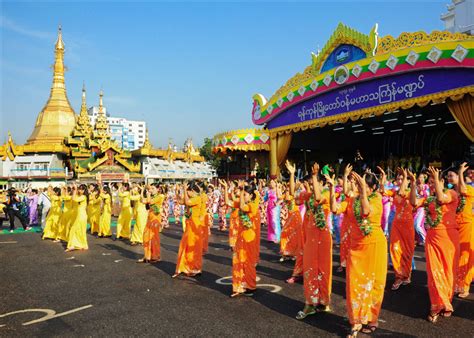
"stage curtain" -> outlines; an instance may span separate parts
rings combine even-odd
[[[289,148],[291,144],[292,137],[292,133],[287,133],[289,134],[278,135],[277,142],[277,158],[278,168],[282,165],[286,158]]]
[[[450,111],[456,121],[470,141],[474,143],[474,97],[470,95],[464,95],[464,97],[458,101],[448,100],[447,104]]]

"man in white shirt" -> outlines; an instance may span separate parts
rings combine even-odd
[[[41,210],[41,227],[44,231],[45,225],[45,221],[48,213],[51,206],[51,201],[46,192],[42,189],[40,189],[40,193],[38,199],[38,205],[40,206]]]

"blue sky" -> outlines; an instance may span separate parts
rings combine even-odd
[[[170,137],[180,146],[187,137],[192,137],[195,144],[201,145],[204,138],[226,130],[252,127],[251,114],[252,95],[258,92],[269,97],[293,75],[304,70],[311,62],[310,53],[323,46],[340,21],[366,34],[377,21],[380,36],[390,34],[396,36],[404,31],[430,31],[444,28],[439,14],[446,12],[447,1],[379,1],[367,2],[355,1],[271,2],[265,1],[243,2],[127,2],[123,1],[81,2],[25,2],[9,1],[1,3],[0,32],[1,55],[0,66],[1,79],[0,142],[4,141],[10,129],[17,143],[23,143],[31,133],[36,117],[48,98],[52,77],[51,66],[58,24],[62,25],[66,49],[65,62],[69,70],[65,75],[69,99],[77,114],[80,108],[82,82],[86,84],[88,105],[97,105],[100,87],[104,89],[104,104],[112,115],[147,120],[152,144],[165,147]]]

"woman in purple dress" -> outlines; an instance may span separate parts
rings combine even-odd
[[[264,199],[267,203],[267,220],[268,224],[267,237],[268,241],[276,243],[280,242],[281,229],[280,220],[280,212],[279,199],[276,182],[275,180],[270,180],[268,189]]]
[[[29,192],[28,196],[29,216],[29,226],[37,225],[38,223],[38,191],[37,189],[33,189]]]

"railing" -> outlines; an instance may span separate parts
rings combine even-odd
[[[24,177],[33,178],[37,177],[58,178],[72,178],[72,173],[68,172],[67,168],[46,168],[48,169],[40,168],[18,168],[10,170],[10,177]]]

